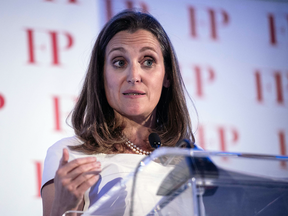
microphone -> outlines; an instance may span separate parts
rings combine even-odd
[[[159,134],[153,133],[151,133],[148,138],[149,140],[149,144],[150,142],[151,147],[155,149],[160,147],[161,146],[162,146],[160,138],[158,135]]]
[[[154,133],[151,133],[148,138],[149,140],[150,146],[154,149],[156,149],[160,147],[161,146],[162,146],[161,140],[158,134]],[[166,165],[165,160],[167,163],[167,159],[166,159],[162,157],[160,157],[159,160],[162,165]]]

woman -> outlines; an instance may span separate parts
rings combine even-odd
[[[171,43],[165,31],[155,18],[148,14],[132,11],[124,11],[111,19],[104,27],[100,33],[94,47],[85,81],[78,101],[72,115],[72,123],[76,136],[61,140],[49,148],[45,161],[42,184],[43,215],[61,215],[68,210],[85,210],[103,195],[102,189],[112,185],[133,170],[139,161],[153,150],[148,141],[148,136],[152,131],[159,135],[164,146],[174,146],[180,140],[184,138],[194,141],[194,137],[191,131],[191,124],[183,90],[184,86],[176,57]],[[118,210],[117,215],[122,215]]]

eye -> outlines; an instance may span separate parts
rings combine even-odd
[[[124,67],[125,65],[125,61],[123,60],[115,60],[117,61],[113,61],[113,66],[117,67],[118,68]]]
[[[154,60],[152,59],[146,59],[144,62],[144,66],[151,67],[152,67],[152,66],[154,62]]]

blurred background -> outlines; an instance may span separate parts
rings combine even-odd
[[[73,135],[73,130],[66,123],[66,119],[77,99],[86,71],[92,47],[101,28],[112,16],[126,8],[140,8],[150,13],[158,19],[168,34],[176,51],[187,90],[191,99],[187,96],[194,131],[198,145],[207,150],[283,155],[288,155],[288,3],[283,1],[239,0],[232,1],[226,0],[137,0],[133,1],[119,0],[0,0],[0,141],[1,145],[0,158],[1,169],[0,200],[0,213],[4,215],[42,215],[40,188],[43,163],[47,148],[60,139]],[[288,175],[287,163],[279,163],[279,170],[286,170]]]

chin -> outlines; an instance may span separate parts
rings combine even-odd
[[[144,112],[138,109],[128,109],[130,110],[126,110],[124,113],[124,115],[132,117],[139,117],[143,116],[143,117],[147,115],[145,113],[147,112]]]
[[[141,112],[133,111],[129,112],[127,112],[126,115],[133,117],[137,117],[140,116],[138,117],[145,115]]]

